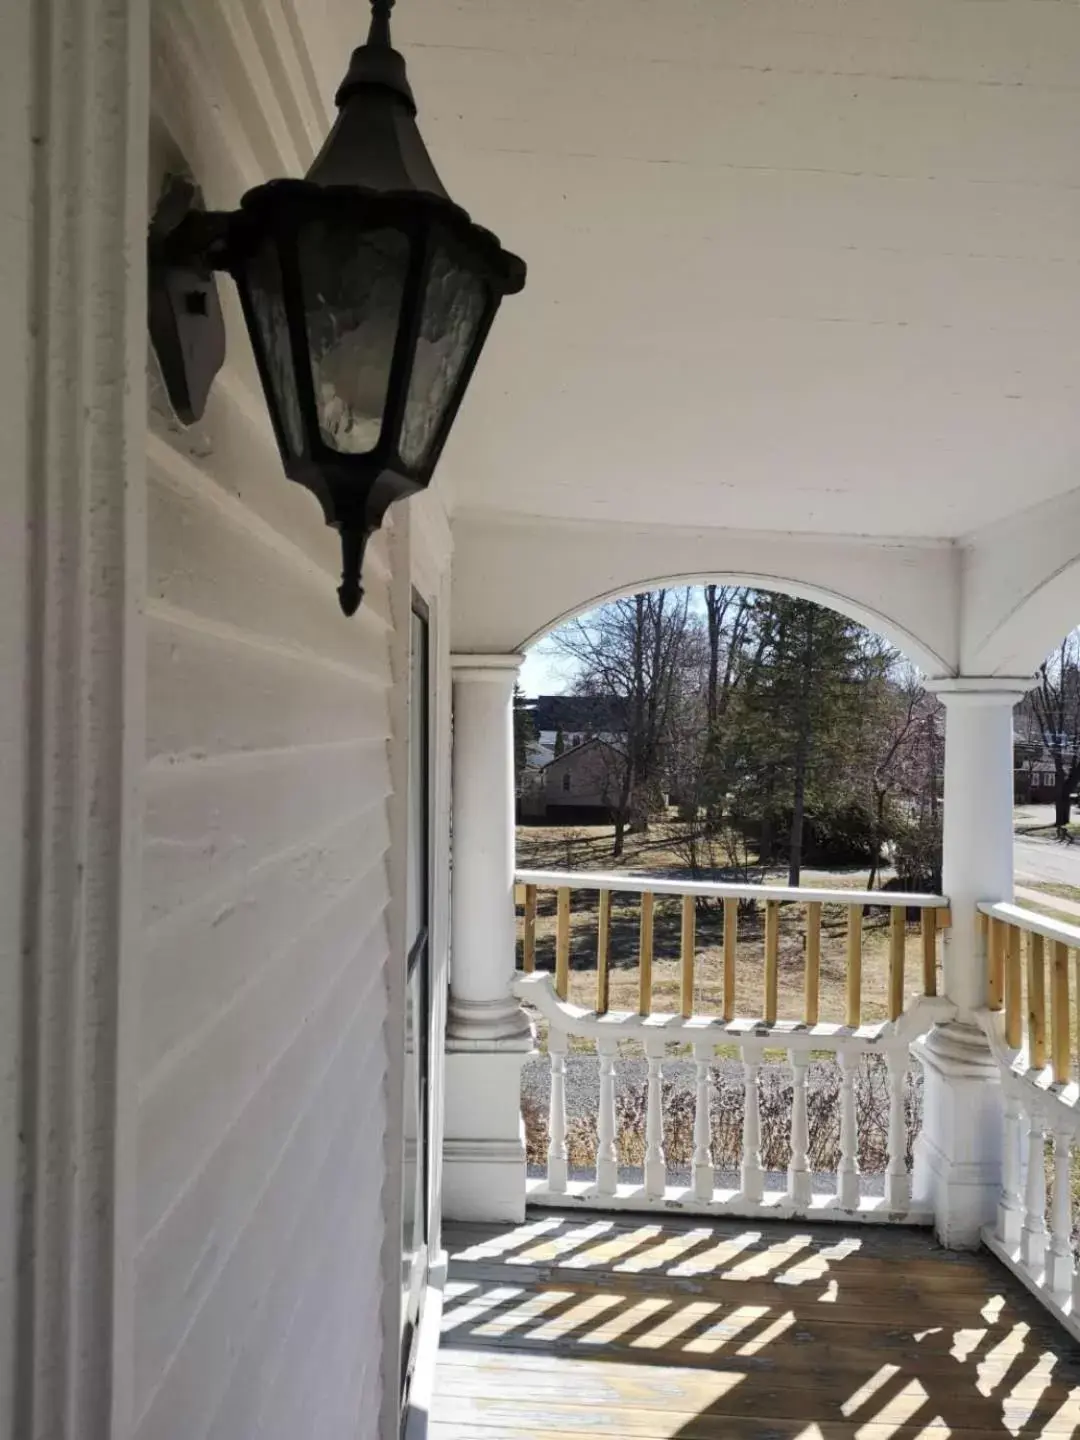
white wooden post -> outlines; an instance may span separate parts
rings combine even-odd
[[[616,1194],[618,1175],[618,1160],[616,1136],[615,1075],[614,1064],[618,1040],[605,1038],[597,1041],[600,1083],[598,1124],[597,1187],[600,1194],[612,1195]]]
[[[759,1044],[743,1043],[745,1095],[741,1173],[741,1189],[743,1198],[749,1201],[760,1201],[764,1194],[764,1175],[761,1164],[760,1145],[761,1141],[759,1087],[759,1074],[763,1048]]]
[[[715,1048],[712,1042],[694,1044],[694,1054],[696,1073],[696,1095],[694,1135],[695,1147],[693,1158],[693,1182],[696,1199],[707,1201],[713,1200],[714,1175],[711,1151],[710,1082],[711,1065]]]
[[[807,1074],[808,1058],[804,1053],[793,1050],[788,1053],[793,1083],[792,1118],[791,1127],[791,1155],[788,1170],[788,1196],[800,1208],[809,1205],[812,1194],[812,1183],[807,1161],[807,1153],[809,1141],[807,1105]]]
[[[915,1155],[914,1191],[933,1205],[938,1239],[953,1249],[979,1246],[983,1227],[995,1224],[1002,1185],[1003,1112],[999,1069],[973,1013],[986,1004],[987,970],[985,946],[977,927],[977,903],[986,900],[1012,900],[1013,883],[1013,789],[1012,706],[1030,686],[1030,679],[957,677],[929,682],[946,706],[946,748],[943,817],[943,889],[950,899],[951,923],[944,936],[944,992],[960,1011],[955,1020],[936,1027],[913,1047],[924,1071],[924,1120]]]
[[[1047,1231],[1045,1216],[1046,1202],[1044,1159],[1044,1133],[1042,1120],[1034,1106],[1029,1110],[1026,1140],[1027,1152],[1025,1210],[1021,1234],[1021,1261],[1031,1274],[1040,1275],[1044,1265]]]
[[[1007,1081],[1004,1088],[1004,1135],[1002,1191],[998,1209],[997,1232],[1000,1239],[1012,1249],[1019,1244],[1023,1216],[1021,1148],[1022,1141],[1020,1104],[1014,1088]]]
[[[888,1165],[886,1180],[886,1198],[890,1211],[906,1212],[910,1205],[911,1187],[906,1158],[905,1085],[909,1064],[907,1051],[891,1050],[887,1057],[888,1081],[889,1086]]]
[[[520,655],[457,655],[453,657],[453,842],[451,990],[447,1024],[443,1207],[446,1218],[469,1220],[523,1220],[525,1205],[526,1157],[520,1103],[521,1070],[534,1045],[530,1022],[510,991],[515,966],[514,861],[514,803],[512,697]]]
[[[837,1185],[837,1195],[841,1208],[848,1210],[857,1210],[859,1205],[859,1193],[858,1144],[854,1084],[859,1062],[858,1053],[846,1048],[841,1048],[837,1056],[841,1074],[841,1102],[840,1157]]]
[[[568,1038],[566,1033],[552,1027],[549,1032],[548,1045],[550,1060],[549,1144],[548,1151],[548,1186],[551,1190],[565,1193],[568,1181],[568,1161],[565,1084],[565,1059],[568,1047]]]
[[[1059,1129],[1054,1132],[1054,1172],[1050,1253],[1047,1274],[1048,1288],[1064,1300],[1071,1294],[1073,1278],[1073,1261],[1071,1244],[1072,1206],[1070,1167],[1072,1136],[1069,1130]]]
[[[662,1080],[662,1061],[665,1047],[663,1039],[650,1037],[646,1042],[646,1053],[648,1064],[646,1134],[645,1185],[646,1195],[652,1199],[664,1196],[666,1185],[666,1163],[663,1147]]]

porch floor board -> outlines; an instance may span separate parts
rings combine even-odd
[[[946,1437],[1064,1437],[1080,1434],[1080,1355],[1073,1341],[991,1255],[944,1252],[927,1232],[900,1228],[546,1212],[531,1212],[524,1225],[447,1225],[444,1237],[450,1264],[430,1431],[431,1440],[572,1440],[614,1436],[646,1440],[940,1440]]]

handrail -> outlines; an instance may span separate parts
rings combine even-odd
[[[1053,1083],[1065,1086],[1071,1079],[1074,1055],[1080,1064],[1080,1034],[1074,1036],[1070,997],[1069,954],[1074,952],[1076,998],[1080,1003],[1080,927],[1044,917],[1022,907],[1006,902],[981,902],[976,909],[988,926],[987,1011],[994,1015],[1004,1011],[1002,1042],[1013,1056],[1024,1053],[1024,1067],[1041,1072],[1049,1059]],[[1022,946],[1023,934],[1028,936],[1025,968]],[[1047,980],[1049,984],[1049,1016],[1047,1012]]]
[[[546,889],[561,888],[658,894],[722,899],[727,898],[799,903],[821,903],[854,906],[880,906],[946,910],[949,903],[945,896],[920,893],[780,886],[680,880],[650,875],[636,875],[624,872],[552,871],[520,869],[516,874],[516,883]]]
[[[609,1008],[611,971],[610,942],[613,894],[640,895],[637,977],[639,1015],[651,1015],[655,972],[655,897],[675,897],[682,901],[678,978],[682,1014],[689,1017],[695,1011],[695,968],[698,943],[696,901],[712,899],[721,902],[723,946],[722,1013],[725,1022],[735,1019],[737,953],[742,922],[740,902],[749,899],[764,905],[761,1019],[769,1026],[778,1018],[782,907],[805,907],[803,1022],[812,1025],[819,1019],[823,909],[837,906],[846,916],[844,1018],[848,1027],[858,1027],[862,1018],[863,930],[867,909],[889,911],[888,970],[888,1015],[893,1021],[904,1011],[908,911],[919,913],[922,934],[920,994],[931,998],[937,994],[938,932],[952,922],[946,897],[932,894],[705,882],[619,872],[520,869],[516,872],[515,902],[523,907],[522,969],[530,974],[535,967],[539,891],[554,892],[556,898],[555,957],[555,991],[564,1001],[569,994],[573,892],[591,892],[599,897],[596,931],[596,1010],[601,1014]]]
[[[1065,944],[1071,948],[1080,948],[1080,927],[1046,917],[1024,907],[1005,902],[980,902],[977,907],[979,913],[1055,941]],[[1047,896],[1048,901],[1053,897]]]
[[[661,1040],[665,1043],[712,1043],[763,1041],[783,1048],[810,1051],[839,1049],[853,1041],[868,1049],[888,1042],[904,1046],[934,1026],[956,1017],[956,1005],[941,997],[916,997],[898,1019],[854,1025],[826,1022],[809,1025],[801,1021],[780,1020],[770,1023],[752,1017],[729,1020],[713,1015],[683,1015],[671,1012],[653,1012],[646,1016],[627,1011],[594,1012],[560,999],[550,972],[518,973],[512,986],[517,997],[535,1008],[539,1015],[560,1029],[592,1040]]]

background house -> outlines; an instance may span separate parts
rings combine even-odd
[[[593,738],[575,746],[540,767],[526,783],[522,793],[521,814],[522,819],[545,820],[555,823],[580,823],[603,824],[611,821],[618,798],[623,756],[613,744],[604,739]]]

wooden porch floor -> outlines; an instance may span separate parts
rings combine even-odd
[[[450,1225],[444,1239],[451,1258],[430,1440],[576,1440],[618,1436],[630,1440],[906,1440],[910,1437],[1063,1437],[1080,1433],[1080,1358],[1071,1341],[990,1254],[958,1255],[941,1250],[925,1231],[619,1215],[561,1215],[544,1211],[520,1226]]]

